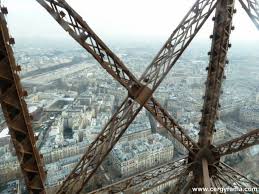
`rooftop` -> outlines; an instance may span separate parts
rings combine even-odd
[[[158,134],[151,134],[148,138],[144,138],[138,139],[128,142],[123,142],[116,145],[112,151],[113,156],[120,160],[121,162],[133,159],[146,152],[147,153],[157,152],[170,147],[171,146],[173,146],[172,142],[168,139]]]

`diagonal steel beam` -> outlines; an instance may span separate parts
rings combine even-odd
[[[164,183],[181,176],[182,178],[184,172],[188,169],[189,163],[188,165],[187,157],[183,157],[183,158],[173,161],[150,170],[144,172],[125,179],[97,190],[91,192],[88,194],[109,193],[118,193],[122,192],[129,191],[132,193],[141,193],[156,187]]]
[[[239,0],[239,1],[244,9],[247,13],[250,18],[255,25],[258,30],[259,30],[259,4],[258,0]]]
[[[220,178],[219,180],[218,175],[213,175],[212,178],[213,185],[215,185],[217,189],[218,188],[224,188],[224,182],[220,181]]]
[[[82,158],[76,166],[71,173],[66,179],[58,192],[59,193],[80,193],[83,189],[84,186],[89,180],[93,175],[114,146],[125,132],[127,128],[137,115],[144,105],[140,105],[134,101],[129,97],[122,103],[122,104],[118,110],[109,121],[101,132],[97,137],[90,145]]]
[[[219,153],[220,156],[222,156],[234,153],[250,147],[254,145],[255,145],[259,144],[259,129],[255,129],[242,136],[231,140],[226,142],[219,145],[213,149],[214,152]]]
[[[190,170],[188,169],[186,169],[174,184],[169,192],[169,194],[181,193],[181,191],[183,192],[185,185],[187,185],[190,180],[189,179]]]
[[[227,177],[229,176],[227,176],[223,173],[218,173],[220,174],[216,174],[215,177],[219,180],[217,181],[222,182],[222,185],[226,186],[225,185],[230,187],[233,188],[234,184],[229,182],[229,180],[232,180]],[[236,193],[243,194],[244,192],[239,191],[235,191]]]
[[[167,68],[169,67],[171,63],[175,63],[178,58],[194,36],[205,21],[213,9],[214,1],[197,1],[193,8],[187,15],[166,43],[159,53],[159,54],[149,67],[147,72],[142,78],[143,83],[137,80],[134,76],[119,59],[103,42],[72,8],[64,1],[58,0],[53,1],[49,0],[37,0],[58,22],[69,34],[97,60],[107,72],[113,76],[118,81],[127,89],[130,97],[136,98],[136,89],[142,89],[146,82],[155,69],[158,72],[154,79],[159,81],[159,77],[165,76]],[[165,127],[173,137],[179,141],[191,152],[193,148],[197,148],[196,143],[183,131],[185,131],[154,98],[150,98],[144,106],[148,109],[161,125]],[[153,81],[149,80],[150,84]],[[173,44],[177,44],[174,47]]]
[[[212,42],[211,51],[209,52],[210,58],[208,69],[208,75],[206,83],[206,89],[204,98],[204,102],[202,112],[202,117],[200,123],[199,141],[198,142],[201,147],[207,146],[211,145],[215,126],[214,126],[218,116],[219,98],[221,93],[221,89],[222,81],[224,77],[224,71],[225,65],[227,61],[227,51],[230,46],[229,41],[230,34],[232,29],[232,19],[234,11],[234,0],[219,0],[217,5],[216,14],[214,18],[214,31],[212,37]]]
[[[218,180],[218,177],[214,175],[212,175],[210,180],[211,182],[212,187],[217,188],[219,188],[219,186],[218,186],[216,181]],[[219,191],[215,191],[214,194],[220,194],[220,192]]]
[[[45,193],[44,183],[46,175],[43,166],[43,161],[36,147],[36,139],[33,131],[30,117],[26,103],[24,99],[26,92],[22,88],[19,76],[20,67],[16,64],[13,51],[11,46],[14,41],[10,36],[8,30],[7,23],[4,14],[7,14],[7,8],[1,6],[0,13],[0,102],[2,109],[11,137],[20,165],[24,178],[27,189],[30,193]]]
[[[125,74],[128,71],[123,71],[123,78],[124,83],[129,83],[129,97],[124,101],[119,110],[112,118],[95,140],[90,146],[83,158],[80,161],[61,187],[58,193],[67,193],[65,192],[80,193],[82,190],[84,185],[86,184],[107,155],[145,104],[149,104],[148,101],[151,98],[152,94],[168,73],[177,60],[205,22],[216,6],[216,1],[212,0],[198,0],[184,19],[183,21],[177,28],[147,70],[140,79],[141,85],[131,82]],[[71,34],[80,33],[80,35],[81,41],[88,41],[87,45],[97,52],[94,55],[97,59],[97,53],[101,56],[101,60],[104,60],[105,55],[101,46],[93,42],[93,35],[91,31],[89,34],[82,33],[84,29],[76,23],[75,17],[70,24],[76,30],[74,31],[69,28],[64,27]],[[41,0],[37,0],[38,2],[43,3],[43,6],[51,11],[52,15],[63,27],[65,20],[62,20],[66,14],[58,10],[56,6],[66,9],[67,5],[62,4],[66,1],[61,0],[53,1],[46,1],[51,4],[50,6],[45,2]],[[113,70],[114,75],[120,75],[122,70],[118,69],[120,66],[112,64],[110,70]],[[161,115],[162,111],[156,110],[154,111],[157,115]],[[74,11],[70,9],[68,12],[70,16]],[[166,120],[166,125],[170,124],[168,119]],[[111,60],[108,56],[105,62]],[[56,2],[55,5],[51,3]]]
[[[222,162],[219,163],[221,164],[217,167],[218,174],[225,178],[232,186],[236,186],[240,188],[259,188],[259,184],[249,179],[248,178],[226,164]]]

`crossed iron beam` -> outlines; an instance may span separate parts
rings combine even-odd
[[[207,186],[213,185],[213,175],[219,181],[218,173],[213,173],[213,171],[218,172],[220,156],[236,152],[256,144],[258,144],[258,129],[255,130],[243,136],[220,145],[216,147],[212,145],[212,140],[214,129],[214,124],[217,118],[217,112],[222,80],[224,77],[224,70],[227,52],[229,45],[229,37],[232,26],[232,18],[234,11],[234,0],[197,0],[190,10],[179,25],[166,42],[155,58],[139,79],[135,78],[133,74],[129,71],[120,59],[116,56],[92,30],[76,11],[71,8],[64,0],[37,0],[54,18],[73,38],[95,58],[108,73],[126,88],[128,92],[128,96],[97,137],[91,144],[83,157],[63,183],[57,193],[80,193],[101,164],[105,158],[143,107],[147,109],[162,126],[189,151],[188,162],[182,164],[183,160],[170,163],[135,176],[115,184],[123,191],[136,186],[136,182],[142,185],[148,182],[146,190],[163,183],[176,177],[176,171],[174,171],[179,164],[184,169],[182,174],[191,174],[191,179],[185,184],[186,192],[192,185]],[[184,130],[154,98],[152,95],[206,21],[216,7],[216,12],[214,28],[214,32],[212,36],[212,45],[210,61],[208,69],[208,78],[206,84],[206,90],[204,100],[204,106],[202,112],[201,127],[198,144],[191,139]],[[254,23],[258,22],[258,2],[248,1],[247,10],[244,2],[240,0],[241,3]],[[144,178],[149,172],[153,172],[155,176],[148,179]],[[166,170],[161,174],[157,173],[164,169],[171,168],[171,175]],[[141,181],[134,181],[138,176],[142,176]],[[157,180],[157,184],[150,184],[150,182]],[[165,178],[162,182],[158,177]],[[243,177],[249,183],[253,182]],[[109,187],[114,189],[114,184]],[[45,193],[44,188],[40,192]],[[123,184],[128,186],[122,188]],[[256,13],[251,14],[251,10]],[[233,169],[232,172],[237,173]]]
[[[152,94],[162,81],[202,26],[216,6],[216,1],[210,0],[197,1],[181,23],[173,33],[150,65],[138,81],[125,66],[110,50],[71,7],[64,1],[48,1],[37,0],[76,41],[95,57],[96,59],[105,69],[109,73],[117,80],[128,90],[129,94],[118,110],[109,121],[93,143],[91,143],[86,153],[72,172],[67,178],[58,193],[68,192],[75,193],[80,192],[91,177],[133,120],[144,106],[149,110],[154,117],[178,140],[192,153],[194,149],[199,149],[196,144],[173,119],[153,98]]]

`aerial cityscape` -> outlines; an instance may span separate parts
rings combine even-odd
[[[87,151],[98,138],[104,127],[108,125],[113,114],[120,110],[121,104],[130,92],[112,77],[107,72],[92,55],[79,45],[68,43],[57,47],[53,46],[21,43],[17,43],[13,47],[16,63],[20,65],[22,70],[19,74],[22,86],[27,92],[25,99],[31,120],[34,134],[37,141],[35,146],[40,154],[46,174],[45,186],[48,193],[55,193],[66,178],[70,175]],[[167,164],[175,160],[183,161],[183,159],[189,152],[185,145],[178,141],[147,109],[143,108],[129,126],[126,131],[118,140],[116,144],[107,155],[83,190],[89,193],[139,174]],[[220,92],[218,110],[213,128],[214,134],[212,140],[213,147],[244,135],[259,127],[259,71],[258,60],[259,42],[248,41],[236,43],[233,42],[226,57],[226,64]],[[213,54],[209,52],[211,48],[211,38],[206,40],[194,40],[181,56],[152,96],[164,107],[193,141],[199,142],[201,119],[205,115],[203,106],[209,69],[208,64]],[[26,154],[17,158],[16,148],[25,149],[19,142],[14,146],[9,127],[5,118],[4,111],[0,110],[0,194],[17,193],[28,193],[21,166]],[[118,40],[109,44],[111,49],[137,78],[141,76],[163,44],[158,41],[148,42],[136,41],[134,45]],[[220,156],[220,160],[243,174],[247,178],[259,185],[259,147],[257,138],[254,146],[226,155]],[[177,182],[171,178],[141,193],[170,193],[172,186]],[[130,190],[124,193],[135,193]]]
[[[126,95],[126,91],[108,76],[82,49],[57,50],[33,47],[23,48],[16,51],[17,60],[22,66],[23,70],[21,74],[23,86],[27,89],[29,94],[26,100],[30,112],[33,116],[33,128],[39,139],[37,145],[43,155],[48,174],[47,183],[50,186],[56,185],[66,177],[85,152],[86,147],[90,144],[116,109],[119,102]],[[221,117],[216,126],[217,131],[214,137],[214,141],[219,142],[238,136],[259,125],[259,88],[257,83],[259,74],[257,47],[248,51],[233,46],[230,63],[227,69],[227,78],[224,82],[224,94],[221,98],[222,104],[220,111]],[[110,155],[107,164],[111,165],[104,169],[114,168],[117,172],[108,172],[104,178],[111,179],[128,176],[141,170],[150,168],[154,165],[165,163],[175,157],[179,157],[184,152],[184,148],[168,142],[175,140],[159,132],[159,125],[147,116],[147,112],[142,111],[135,121],[128,129],[122,140],[118,143]],[[206,44],[200,46],[194,45],[195,52],[190,48],[155,94],[165,106],[189,132],[194,139],[198,139],[198,123],[201,117],[202,99],[204,92],[204,84],[206,77],[206,66],[208,59],[205,48]],[[0,170],[1,176],[1,184],[13,183],[15,179],[21,180],[19,165],[10,142],[10,136],[5,126],[3,115],[1,113],[1,125],[3,129],[0,134],[1,152]],[[116,48],[116,52],[136,72],[142,72],[145,66],[152,58],[155,48],[147,46],[143,52],[143,48]],[[236,165],[248,175],[258,181],[258,173],[259,163],[255,163],[246,170],[243,165],[259,159],[259,146],[254,146],[248,151],[226,158],[232,165]],[[157,160],[152,154],[154,154],[158,150]],[[130,164],[131,160],[139,164]],[[144,161],[140,161],[141,155]]]

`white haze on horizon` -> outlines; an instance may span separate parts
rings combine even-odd
[[[122,39],[127,40],[140,39],[146,41],[151,39],[166,40],[185,15],[195,1],[196,0],[120,0],[96,0],[92,1],[88,0],[66,0],[87,22],[98,35],[104,39]],[[10,30],[13,36],[20,39],[25,38],[58,40],[69,39],[69,37],[44,8],[40,6],[36,0],[1,0],[7,6],[9,11],[8,18],[8,22]],[[237,14],[234,17],[234,25],[236,29],[232,34],[231,39],[238,42],[249,41],[255,41],[259,43],[259,32],[255,27],[246,13],[241,7],[238,1],[236,1]],[[213,24],[210,17],[199,33],[197,39],[205,40],[209,40],[209,36],[212,32]]]

